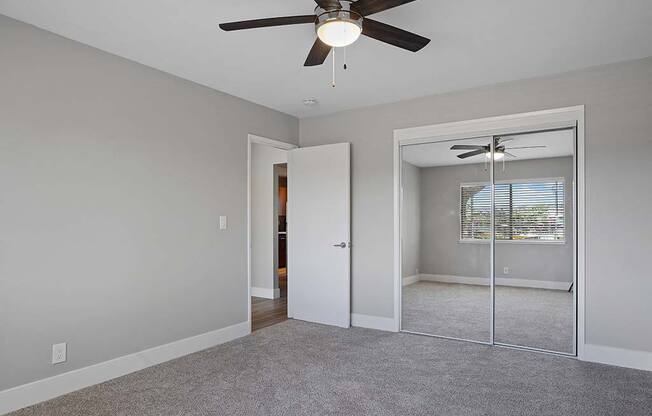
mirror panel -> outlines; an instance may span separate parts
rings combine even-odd
[[[491,143],[492,137],[477,138],[406,146],[402,146],[402,204],[401,208],[402,270],[402,330],[427,334],[489,343],[491,339],[491,315],[490,258],[491,215],[490,158],[486,155]]]
[[[496,152],[494,161],[495,193],[494,217],[495,221],[495,343],[519,346],[570,354],[574,353],[575,314],[574,287],[574,244],[573,240],[574,202],[573,194],[575,129],[495,137]]]

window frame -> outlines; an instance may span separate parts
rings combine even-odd
[[[563,239],[559,240],[503,240],[495,239],[495,243],[502,244],[516,244],[521,245],[525,244],[564,245],[568,242],[566,237],[567,229],[567,211],[566,207],[567,203],[566,198],[567,194],[566,181],[566,177],[547,177],[545,178],[514,179],[494,181],[494,185],[505,184],[520,184],[550,182],[561,182],[564,186],[564,192],[563,196],[564,206],[564,216]],[[491,239],[475,239],[462,237],[462,193],[464,187],[481,186],[492,185],[488,181],[486,182],[461,182],[459,186],[458,199],[458,242],[465,244],[489,244]]]

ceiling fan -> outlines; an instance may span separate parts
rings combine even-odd
[[[314,0],[317,5],[314,14],[283,17],[266,18],[244,21],[225,23],[218,25],[223,31],[230,31],[257,28],[301,24],[315,24],[317,37],[303,66],[314,66],[323,64],[333,47],[344,47],[353,43],[362,35],[414,52],[419,51],[429,43],[430,39],[368,18],[367,16],[415,1],[413,0]]]
[[[520,149],[527,149],[544,148],[548,147],[544,145],[536,146],[527,146],[507,147],[503,144],[514,139],[497,137],[494,143],[495,152],[494,159],[497,160],[502,160],[507,156],[513,158],[517,158],[517,156],[507,151],[509,150]],[[480,155],[485,155],[486,159],[491,159],[491,148],[490,143],[486,145],[453,145],[449,150],[470,150],[467,152],[457,155],[458,158],[463,159]]]

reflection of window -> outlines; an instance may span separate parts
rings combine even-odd
[[[496,182],[495,187],[495,227],[496,241],[540,241],[565,242],[565,195],[563,178]],[[460,225],[460,240],[490,240],[491,191],[490,184],[461,184]]]

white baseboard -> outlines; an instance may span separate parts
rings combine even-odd
[[[273,289],[257,287],[251,287],[251,296],[269,299],[275,299],[280,298],[280,288]]]
[[[390,318],[359,314],[351,313],[351,325],[355,327],[374,329],[378,330],[394,332],[399,332],[394,318]]]
[[[585,344],[583,353],[582,360],[611,365],[649,371],[652,371],[652,352],[641,351],[617,348],[592,344]]]
[[[411,275],[413,276],[408,276],[403,278],[402,281],[402,286],[405,286],[418,282],[420,279],[419,275]]]
[[[533,288],[557,290],[568,290],[571,283],[563,282],[546,281],[525,279],[505,278],[496,278],[496,286],[507,286]],[[489,286],[489,279],[481,277],[467,277],[450,275],[428,274],[419,274],[419,281],[427,281],[449,283],[453,283]]]
[[[496,284],[499,286],[509,286],[516,287],[533,288],[554,290],[567,291],[572,283],[568,282],[545,281],[537,280],[522,279],[502,278],[496,278]]]
[[[66,394],[87,387],[107,381],[148,367],[224,343],[249,334],[251,322],[247,321],[203,334],[187,338],[107,361],[5,390],[0,392],[0,415],[10,412]]]

